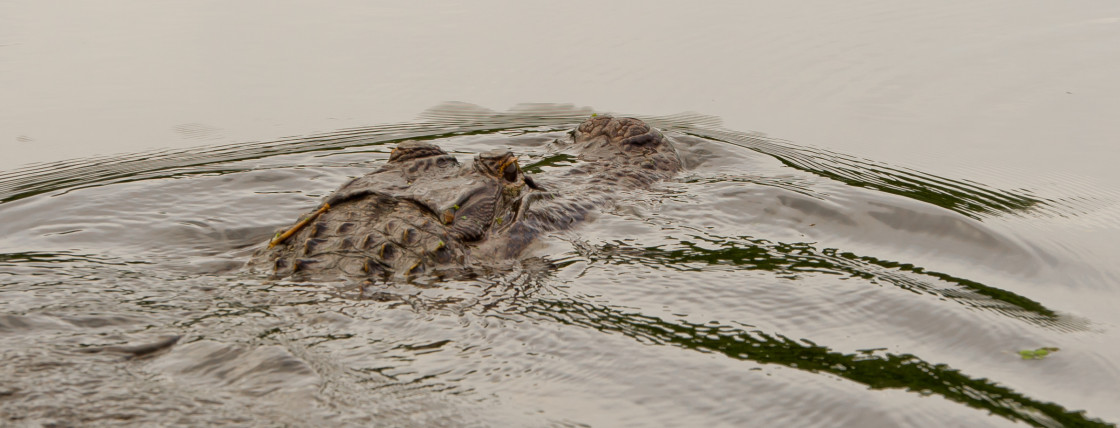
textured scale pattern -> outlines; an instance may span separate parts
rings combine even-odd
[[[611,205],[621,190],[641,190],[674,176],[682,166],[670,140],[638,119],[599,116],[583,122],[572,133],[571,150],[581,162],[555,176],[531,178],[522,173],[512,153],[499,151],[480,154],[469,164],[464,165],[435,145],[419,142],[400,143],[384,167],[349,182],[325,199],[330,207],[278,245],[256,251],[249,267],[269,272],[276,277],[315,280],[362,280],[404,278],[425,275],[438,277],[470,275],[481,269],[517,260],[539,235],[551,231],[568,229],[588,219],[595,212]]]

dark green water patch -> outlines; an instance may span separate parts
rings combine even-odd
[[[775,242],[751,237],[721,238],[693,236],[698,241],[705,242],[703,246],[694,242],[679,240],[672,249],[665,246],[635,247],[619,241],[593,248],[585,248],[580,252],[591,261],[620,264],[639,263],[655,269],[670,268],[685,271],[705,271],[717,264],[743,270],[758,270],[771,272],[780,278],[799,279],[801,275],[812,274],[838,275],[863,279],[875,284],[886,283],[915,293],[932,295],[979,309],[992,311],[1041,326],[1063,330],[1083,330],[1086,326],[1079,326],[1059,317],[1055,311],[1034,300],[1016,293],[971,280],[939,272],[929,271],[916,265],[863,256],[833,248],[818,249],[812,243],[793,243]]]
[[[553,155],[547,156],[537,161],[522,167],[522,170],[527,173],[534,174],[540,173],[547,168],[570,166],[576,162],[576,158],[571,155],[560,153]]]
[[[667,321],[638,313],[628,313],[597,305],[571,300],[540,300],[524,307],[530,316],[632,337],[646,343],[675,346],[707,353],[718,353],[737,360],[751,361],[762,364],[774,364],[815,373],[826,373],[877,389],[901,389],[925,395],[933,394],[1016,421],[1020,421],[1035,426],[1114,426],[1090,417],[1082,411],[1071,411],[1058,404],[1035,400],[988,379],[972,377],[946,365],[927,362],[914,355],[882,353],[872,351],[844,354],[806,340],[796,341],[778,334],[767,334],[760,331],[746,331],[730,326]]]
[[[344,148],[388,144],[408,140],[433,140],[458,136],[491,134],[518,128],[541,127],[539,131],[566,129],[589,115],[589,110],[567,110],[555,115],[480,114],[473,120],[464,120],[452,125],[437,107],[426,115],[429,120],[416,123],[383,125],[346,129],[328,133],[279,139],[271,141],[206,147],[184,150],[162,150],[108,158],[100,157],[38,164],[7,172],[0,172],[0,204],[58,190],[166,177],[187,174],[209,173],[219,171],[232,172],[229,167],[214,167],[221,164],[299,153],[339,150]],[[454,106],[442,110],[457,110]]]
[[[1024,190],[1013,191],[994,189],[978,184],[946,178],[911,170],[859,159],[843,154],[794,144],[761,136],[715,128],[702,128],[685,125],[680,130],[686,134],[736,145],[773,157],[786,166],[857,187],[866,188],[905,197],[942,207],[976,219],[989,215],[1010,214],[1021,215],[1030,212],[1065,213],[1053,210],[1058,207],[1056,202],[1039,198]]]
[[[184,150],[163,150],[122,156],[81,159],[33,165],[8,172],[0,172],[0,204],[56,190],[189,174],[232,170],[215,165],[288,154],[336,150],[352,147],[379,145],[408,140],[430,140],[467,135],[495,134],[514,131],[547,132],[570,129],[593,113],[592,109],[550,104],[525,105],[507,112],[497,112],[468,104],[450,103],[433,108],[422,114],[416,123],[382,125],[344,129],[328,133],[279,139],[271,141],[207,147]],[[898,195],[933,204],[976,218],[988,215],[1042,212],[1064,215],[1070,213],[1057,202],[1039,198],[1024,190],[1013,191],[996,189],[965,181],[954,180],[859,159],[849,156],[746,133],[722,129],[718,118],[691,113],[666,116],[638,117],[666,131],[674,131],[742,147],[771,156],[790,167],[851,185]]]
[[[523,385],[572,393],[573,400],[596,401],[603,396],[594,383],[616,369],[617,360],[640,365],[662,361],[639,344],[634,354],[620,354],[593,341],[579,344],[588,361],[570,373],[565,363],[521,355],[525,345],[574,349],[574,342],[549,343],[562,322],[582,338],[600,331],[648,344],[704,362],[713,354],[730,359],[730,365],[769,364],[832,376],[877,389],[898,389],[937,396],[968,406],[1034,425],[1103,426],[1101,421],[908,353],[846,352],[732,322],[700,325],[643,315],[642,302],[699,296],[676,308],[702,320],[715,318],[701,313],[743,313],[741,299],[703,299],[710,295],[750,297],[742,284],[784,287],[795,279],[805,289],[779,289],[751,309],[755,321],[787,326],[805,319],[837,326],[836,334],[860,334],[880,325],[851,300],[832,299],[836,277],[854,280],[841,284],[876,303],[901,296],[911,325],[926,319],[951,319],[960,330],[925,324],[920,331],[945,346],[956,346],[958,339],[1014,341],[1021,321],[1048,328],[1031,347],[1060,344],[1065,351],[1045,361],[1015,362],[1055,370],[1047,375],[1075,378],[1097,362],[1053,331],[1078,329],[1047,304],[990,283],[926,269],[934,260],[892,261],[813,243],[760,239],[757,229],[713,235],[719,230],[743,230],[733,208],[699,220],[721,223],[704,232],[686,212],[636,238],[648,247],[619,242],[541,257],[495,268],[494,278],[328,287],[323,284],[256,282],[259,278],[213,276],[247,256],[248,246],[264,243],[280,204],[298,204],[323,194],[348,175],[360,174],[382,162],[391,142],[431,139],[463,156],[481,147],[512,146],[530,173],[553,174],[576,162],[568,155],[548,153],[550,139],[589,116],[591,110],[551,106],[500,113],[465,106],[445,106],[428,113],[418,123],[367,127],[264,142],[43,164],[0,174],[0,210],[14,225],[0,260],[4,309],[46,326],[58,314],[122,316],[137,322],[112,328],[129,335],[154,328],[186,338],[178,347],[202,340],[268,346],[296,343],[349,374],[373,370],[419,388],[487,389],[496,383],[489,377],[440,378],[444,367],[540,367],[542,372],[524,371]],[[977,218],[1061,209],[1027,191],[1002,191],[740,133],[723,132],[712,118],[686,114],[649,119],[669,135],[695,134],[696,153],[733,153],[726,162],[694,161],[697,172],[680,174],[681,181],[664,185],[682,194],[727,182],[778,187],[831,202],[829,190],[848,185],[909,197]],[[388,397],[357,388],[328,397],[329,407],[368,416],[370,405]],[[577,264],[589,263],[630,264],[619,290],[605,290]],[[45,415],[97,388],[68,386],[42,393]],[[87,220],[99,222],[109,232],[82,238],[39,231],[75,230]],[[719,406],[729,391],[710,388],[694,390],[698,406]],[[32,335],[13,339],[7,350],[44,349],[52,343]],[[874,344],[890,346],[921,340],[902,327]],[[698,423],[718,424],[722,415],[679,409]],[[617,291],[609,302],[583,303],[568,291],[598,295]],[[619,216],[623,222],[644,216],[642,210],[658,203],[638,194],[636,214]],[[669,293],[647,285],[638,277],[677,280]],[[509,322],[446,328],[477,315]],[[781,160],[752,176],[757,152]],[[409,412],[431,414],[434,395],[426,393]],[[463,344],[493,346],[503,353],[459,353]],[[1062,398],[1065,403],[1104,413],[1097,401]],[[398,332],[407,343],[386,354],[370,343],[393,343]],[[113,375],[110,389],[131,391],[138,383]],[[634,386],[670,385],[680,377],[673,373]],[[171,395],[133,396],[128,399],[177,404]],[[527,134],[533,144],[508,144],[498,137]],[[20,385],[59,383],[71,370]],[[54,199],[52,193],[93,186],[110,186]],[[251,404],[282,404],[286,401],[254,396]],[[128,201],[134,211],[94,201]],[[1080,382],[1108,382],[1094,372]],[[60,210],[84,203],[98,210]],[[24,367],[39,365],[35,355],[27,354]],[[114,194],[111,184],[135,183]],[[2,205],[34,194],[43,198]],[[143,191],[166,198],[134,198]],[[203,387],[209,394],[222,386],[213,382]],[[704,176],[713,169],[732,176]],[[983,360],[968,370],[984,372]],[[495,390],[521,392],[501,384]],[[229,173],[220,180],[200,178]],[[873,254],[891,254],[889,246]]]
[[[113,258],[87,254],[80,254],[63,251],[58,252],[28,252],[0,253],[0,266],[32,265],[44,263],[47,264],[66,264],[80,262],[96,264],[115,265],[144,264],[148,262],[136,261],[125,261]]]

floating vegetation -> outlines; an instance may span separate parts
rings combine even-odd
[[[1046,358],[1049,354],[1055,352],[1059,351],[1059,348],[1053,347],[1044,347],[1033,350],[1020,350],[1019,354],[1023,360],[1038,360]]]

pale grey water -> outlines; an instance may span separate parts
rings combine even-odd
[[[296,3],[136,2],[54,4],[14,1],[0,6],[0,144],[0,359],[0,426],[152,424],[602,426],[634,425],[962,426],[1120,421],[1119,288],[1116,141],[1120,126],[1120,7],[1110,2],[952,2],[910,6],[891,2],[675,5],[642,3],[313,5]],[[233,272],[250,250],[347,179],[375,168],[400,139],[425,137],[467,156],[492,147],[510,147],[530,163],[547,159],[546,141],[594,111],[640,115],[680,138],[689,169],[678,180],[633,195],[574,232],[551,237],[534,253],[556,266],[472,282],[451,282],[432,287],[399,284],[383,292],[410,298],[394,303],[326,285],[273,283]],[[132,359],[112,346],[154,343],[167,336],[182,336],[170,349]],[[1023,361],[1016,351],[1045,346],[1062,348],[1044,360]],[[562,102],[595,107],[531,106],[510,114],[499,112],[525,102]],[[927,390],[933,375],[907,375],[909,368],[947,378],[948,391]],[[498,109],[451,105],[417,119],[416,114],[452,99]]]

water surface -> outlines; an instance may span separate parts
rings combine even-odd
[[[687,169],[675,180],[628,194],[576,230],[549,235],[516,269],[472,280],[361,286],[278,282],[248,275],[239,268],[250,252],[346,180],[374,169],[403,139],[427,139],[464,158],[496,147],[518,151],[527,170],[543,176],[568,166],[550,144],[592,111],[541,104],[503,113],[453,103],[431,110],[418,122],[353,129],[281,141],[155,152],[16,170],[0,182],[0,251],[3,255],[4,410],[9,423],[254,423],[429,425],[674,425],[699,424],[888,425],[1093,425],[1115,420],[1114,320],[1082,313],[1039,290],[1062,286],[1067,293],[1110,295],[1115,274],[1086,266],[1061,247],[1030,239],[1019,222],[1043,227],[1054,218],[1076,218],[1085,204],[905,170],[782,141],[726,130],[708,116],[680,115],[645,118],[675,138]],[[1043,360],[1022,360],[1019,349],[1060,348]]]
[[[634,426],[695,425],[876,426],[1092,425],[1117,423],[1119,226],[1116,136],[1120,134],[1120,9],[1115,2],[949,1],[920,5],[875,0],[682,4],[629,2],[375,4],[349,1],[326,7],[288,2],[57,3],[14,0],[0,6],[0,210],[0,425],[137,425]],[[266,281],[238,270],[250,251],[345,181],[378,167],[397,143],[409,139],[433,140],[466,160],[479,151],[506,146],[536,175],[559,173],[572,161],[550,151],[548,143],[596,111],[641,116],[675,137],[688,168],[673,181],[627,195],[575,230],[548,236],[517,269],[474,281],[356,287]],[[1060,348],[1042,360],[1022,360],[1019,350]]]

